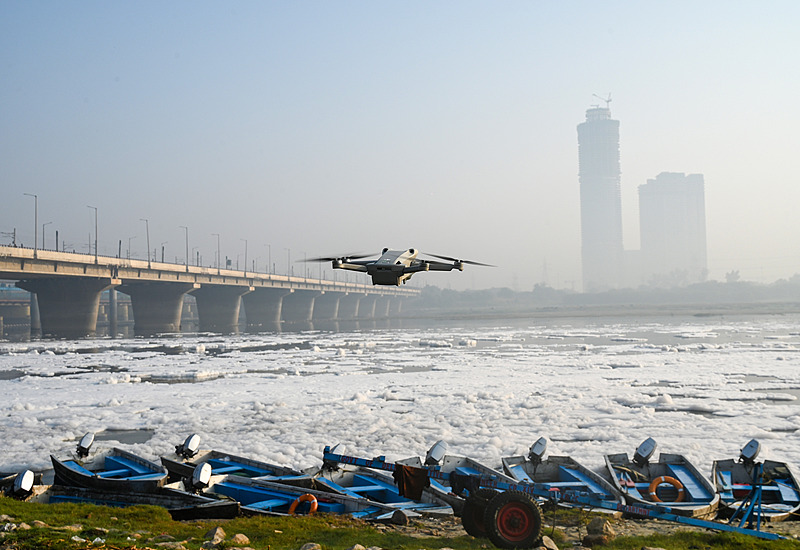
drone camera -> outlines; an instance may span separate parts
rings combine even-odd
[[[446,442],[442,440],[439,440],[430,448],[426,455],[425,461],[425,465],[432,466],[440,464],[444,456],[448,446]]]
[[[185,459],[188,459],[194,457],[199,449],[200,439],[199,435],[195,434],[190,434],[182,444],[176,446],[175,450],[177,455]]]
[[[77,447],[76,452],[79,458],[84,458],[88,456],[90,448],[94,442],[95,434],[90,431],[83,436],[79,442]]]
[[[655,452],[657,444],[653,438],[649,438],[641,443],[636,450],[633,458],[633,462],[640,466],[646,465]]]

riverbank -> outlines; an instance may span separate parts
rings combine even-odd
[[[87,548],[197,550],[204,548],[251,548],[255,550],[299,550],[311,542],[326,550],[351,550],[359,545],[368,549],[418,550],[422,549],[483,550],[492,547],[488,540],[467,535],[458,518],[451,516],[416,518],[401,526],[395,523],[370,523],[343,516],[269,517],[241,517],[237,519],[182,522],[173,521],[164,509],[148,506],[140,506],[122,509],[82,504],[35,504],[0,498],[0,550],[22,550],[48,548],[81,549]],[[543,512],[543,534],[553,540],[559,549],[580,548],[588,532],[587,527],[593,518],[601,517],[608,520],[615,537],[608,542],[608,548],[637,548],[657,546],[668,550],[687,547],[687,537],[696,548],[724,549],[731,546],[736,539],[739,548],[758,549],[800,548],[800,521],[792,521],[765,525],[762,530],[787,535],[791,540],[772,541],[729,534],[718,536],[707,530],[666,521],[612,518],[576,511]]]

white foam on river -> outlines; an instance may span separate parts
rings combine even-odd
[[[0,471],[48,468],[50,454],[68,455],[85,431],[107,432],[95,446],[120,446],[151,459],[170,454],[193,431],[201,435],[202,446],[301,468],[320,464],[323,446],[341,443],[340,452],[368,457],[384,454],[390,460],[423,454],[438,438],[448,441],[450,454],[468,455],[495,467],[503,456],[526,453],[531,443],[544,434],[550,441],[548,454],[567,454],[599,470],[605,453],[631,452],[646,437],[656,438],[660,451],[684,453],[708,475],[712,459],[734,457],[751,437],[762,442],[762,458],[786,460],[800,469],[800,315],[762,315],[749,319],[703,318],[624,320],[493,321],[341,333],[313,331],[234,336],[200,335],[161,339],[60,341],[0,344]],[[115,431],[141,430],[153,436],[113,441]]]

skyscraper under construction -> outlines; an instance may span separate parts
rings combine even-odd
[[[624,254],[623,247],[620,180],[619,121],[613,120],[607,102],[606,107],[594,107],[586,111],[586,121],[578,125],[580,201],[581,207],[581,228],[583,289],[587,292],[601,291],[618,287],[622,283]]]

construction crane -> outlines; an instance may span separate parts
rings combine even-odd
[[[602,97],[597,94],[593,94],[594,97],[596,97],[602,101],[606,102],[606,109],[609,109],[609,105],[612,100],[611,97],[611,93],[609,93],[607,98]]]

